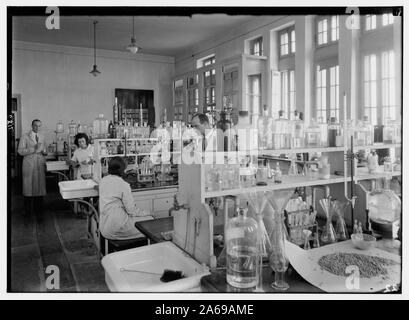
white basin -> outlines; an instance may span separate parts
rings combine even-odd
[[[64,171],[69,169],[69,167],[66,163],[65,161],[46,161],[46,167],[47,171]]]
[[[88,179],[87,180],[83,180],[63,181],[58,183],[59,185],[60,193],[63,199],[68,199],[88,197],[94,197],[99,195],[98,191],[93,188],[98,185],[94,180]]]
[[[105,271],[105,277],[106,283],[111,292],[183,292],[200,291],[200,277],[210,274],[207,267],[200,264],[185,253],[180,249],[171,241],[167,241],[150,245],[108,254],[102,260],[102,265]],[[168,282],[162,282],[160,279],[165,269],[177,271],[181,271],[185,278]],[[132,270],[146,271],[159,274],[157,275],[137,272],[121,271],[121,268]]]

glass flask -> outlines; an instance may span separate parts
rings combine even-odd
[[[292,132],[292,147],[296,148],[300,148],[304,147],[304,121],[302,121],[301,116],[301,115],[298,111],[294,111],[294,115],[295,117],[293,121]]]
[[[258,282],[258,274],[257,274],[259,259],[259,239],[257,222],[252,218],[247,216],[247,210],[243,208],[238,208],[238,216],[229,220],[226,228],[227,266],[226,277],[227,283],[236,288],[253,288],[257,286]]]
[[[267,105],[264,105],[263,111],[263,115],[258,119],[258,129],[259,129],[258,133],[259,141],[258,140],[259,145],[259,149],[272,149],[273,147],[273,130],[274,122],[273,118],[268,115]]]

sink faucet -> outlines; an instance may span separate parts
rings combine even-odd
[[[174,199],[173,208],[172,206],[169,210],[169,216],[172,216],[173,211],[179,211],[181,209],[189,210],[189,205],[187,204],[180,205],[178,202],[176,193],[175,195],[174,193]]]

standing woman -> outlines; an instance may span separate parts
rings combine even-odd
[[[88,136],[84,133],[78,133],[75,138],[74,143],[77,147],[77,148],[74,152],[72,159],[68,162],[77,168],[77,179],[90,178],[92,174],[92,164],[94,163],[93,156],[93,146],[90,145]]]
[[[44,136],[39,131],[42,124],[40,120],[36,119],[32,121],[32,129],[21,137],[18,148],[18,153],[24,157],[22,165],[23,183],[23,191],[25,210],[26,215],[31,215],[34,206],[35,213],[39,215],[42,213],[43,207],[43,196],[46,195],[46,185],[45,174],[46,168],[44,154],[46,156]]]

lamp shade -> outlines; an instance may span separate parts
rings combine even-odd
[[[140,49],[140,48],[136,43],[136,41],[134,37],[132,37],[131,40],[131,44],[125,48],[128,50],[133,54],[136,54]]]
[[[96,77],[97,75],[101,73],[97,68],[97,64],[96,66],[94,63],[92,71],[90,71],[91,74]]]

